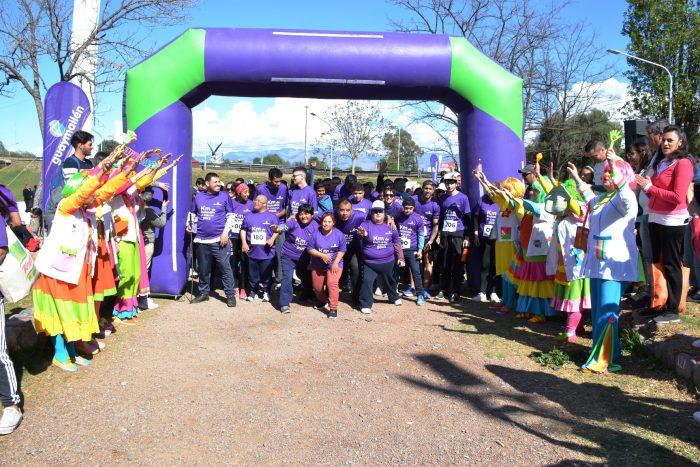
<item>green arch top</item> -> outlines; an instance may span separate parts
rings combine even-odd
[[[450,80],[450,88],[466,99],[476,107],[490,115],[507,126],[522,140],[523,132],[522,79],[506,71],[498,64],[482,53],[464,38],[450,37],[450,42],[452,53],[452,60]],[[494,93],[494,89],[500,90]]]

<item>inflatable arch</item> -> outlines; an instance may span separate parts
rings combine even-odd
[[[166,152],[187,155],[183,162],[164,179],[171,184],[171,204],[175,212],[156,245],[151,286],[153,293],[180,295],[186,286],[188,268],[185,223],[191,199],[192,108],[212,95],[256,97],[298,97],[332,99],[434,100],[445,104],[458,115],[460,164],[464,172],[471,171],[481,158],[484,171],[495,180],[514,174],[524,159],[522,95],[522,80],[507,72],[464,39],[444,35],[248,29],[191,28],[125,73],[123,128],[137,131],[138,139],[133,145],[138,151],[160,146]],[[473,206],[479,200],[478,185],[467,173],[461,180]]]

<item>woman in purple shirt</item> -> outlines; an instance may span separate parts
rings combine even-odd
[[[246,184],[241,183],[229,192],[231,196],[236,196],[232,198],[233,212],[233,225],[229,233],[231,248],[230,262],[234,278],[234,294],[242,300],[247,298],[246,288],[248,279],[248,265],[247,256],[242,254],[240,238],[240,230],[246,215],[250,213],[254,210],[254,205],[253,201],[249,199],[250,195],[250,189]]]
[[[248,256],[249,274],[249,293],[247,299],[249,301],[259,300],[258,290],[261,285],[263,289],[262,301],[266,302],[270,301],[269,295],[271,288],[272,271],[275,254],[275,241],[279,234],[272,231],[272,226],[278,224],[279,219],[275,214],[267,210],[268,199],[263,195],[257,195],[254,201],[254,212],[247,214],[243,222],[240,232],[241,251]]]
[[[373,301],[373,285],[378,276],[382,278],[390,301],[399,307],[402,303],[397,291],[397,285],[394,273],[394,268],[397,257],[399,268],[405,265],[402,246],[398,232],[385,223],[384,201],[375,201],[372,205],[370,220],[363,222],[357,230],[358,237],[362,239],[364,263],[362,269],[362,283],[360,293],[360,305],[362,314],[370,314]]]
[[[312,291],[311,276],[308,270],[309,260],[309,255],[307,251],[307,245],[314,231],[318,229],[319,224],[313,219],[314,209],[311,204],[301,204],[297,209],[296,216],[287,220],[286,224],[271,227],[273,232],[286,232],[281,254],[282,274],[280,296],[280,312],[285,313],[290,313],[290,306],[293,296],[293,276],[295,271],[302,283],[302,293],[298,301],[303,301],[311,297]]]
[[[314,231],[308,244],[308,250],[311,257],[311,273],[314,291],[319,302],[318,308],[325,308],[329,306],[328,318],[336,319],[339,297],[339,281],[342,274],[343,264],[342,260],[346,250],[346,239],[344,234],[339,230],[335,228],[335,217],[333,213],[328,212],[321,215],[321,228]],[[328,297],[324,291],[324,284],[328,289]]]

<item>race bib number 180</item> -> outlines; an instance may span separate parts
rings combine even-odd
[[[264,245],[266,242],[266,233],[264,232],[252,232],[251,235],[251,244],[256,245]]]

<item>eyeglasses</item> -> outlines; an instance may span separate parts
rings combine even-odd
[[[392,193],[386,193],[385,192],[384,197],[394,197],[396,196]]]

